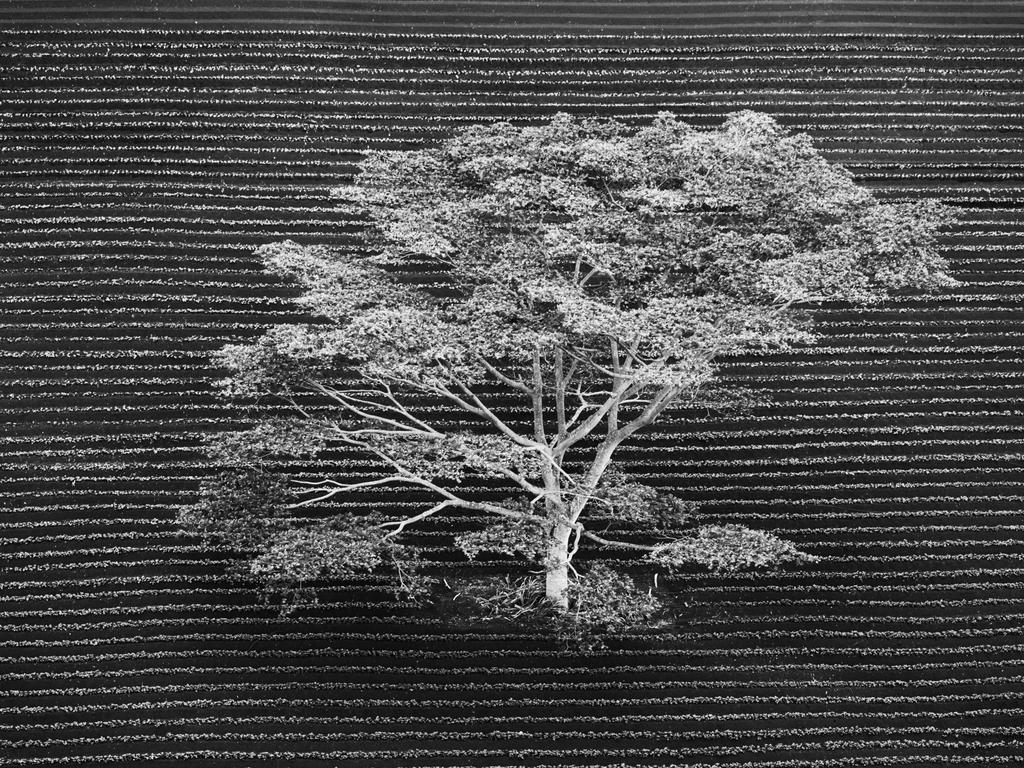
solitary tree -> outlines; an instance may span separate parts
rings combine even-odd
[[[954,284],[935,248],[935,233],[949,215],[931,203],[885,204],[816,152],[807,135],[789,135],[767,115],[739,111],[715,131],[697,130],[663,112],[647,127],[560,114],[543,126],[521,127],[504,122],[468,128],[427,149],[367,153],[352,183],[333,192],[363,233],[360,247],[335,248],[284,241],[258,249],[270,273],[296,280],[304,292],[298,300],[319,322],[275,327],[252,344],[228,345],[218,354],[228,395],[281,397],[293,415],[262,418],[251,430],[218,435],[210,445],[213,456],[235,466],[203,486],[201,501],[181,510],[184,526],[249,552],[248,571],[281,587],[395,564],[404,582],[409,552],[399,541],[406,529],[433,515],[454,514],[484,524],[455,538],[470,559],[484,551],[525,558],[543,572],[543,598],[564,612],[576,596],[617,593],[626,578],[602,567],[590,569],[595,581],[579,578],[572,560],[582,545],[632,552],[667,569],[699,563],[719,571],[772,565],[811,557],[770,533],[702,521],[694,504],[634,481],[613,461],[617,449],[672,408],[723,405],[744,399],[716,378],[716,359],[737,353],[811,343],[815,339],[801,308],[823,302],[871,303],[901,289],[931,290]],[[307,508],[344,494],[383,486],[419,490],[423,507],[402,518],[372,511],[303,517]],[[269,470],[271,457],[309,457],[339,448],[364,454],[376,470],[360,477],[286,478]],[[488,478],[497,494],[464,491],[471,478]]]

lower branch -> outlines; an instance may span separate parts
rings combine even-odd
[[[606,539],[585,530],[581,532],[583,536],[599,544],[606,546],[644,551],[654,551],[659,548],[657,545],[647,545]]]
[[[395,530],[389,532],[383,537],[386,539],[398,535],[405,527],[428,517],[448,507],[456,506],[455,501],[447,500],[437,504],[429,509],[412,517],[397,521],[391,521],[379,524],[381,528],[393,525],[397,526]]]
[[[308,506],[328,499],[339,493],[368,488],[394,483],[406,483],[415,482],[408,478],[395,475],[375,480],[346,484],[340,484],[335,481],[328,479],[316,481],[292,481],[298,484],[310,486],[299,490],[298,493],[316,492],[325,491],[321,495],[288,505],[289,509]],[[330,490],[324,491],[325,486],[331,486]]]

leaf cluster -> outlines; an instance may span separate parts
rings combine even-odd
[[[225,471],[201,484],[199,502],[179,508],[177,523],[184,531],[239,551],[258,551],[277,535],[287,529],[287,504],[291,496],[287,478],[279,473],[273,473],[257,467],[239,470]]]
[[[455,539],[455,545],[469,560],[474,560],[482,553],[498,554],[521,558],[530,563],[541,563],[547,555],[550,544],[550,522],[539,516],[532,516],[518,519],[502,518],[480,530],[459,534]],[[524,504],[512,506],[517,510],[527,511]]]
[[[424,478],[447,481],[457,484],[463,482],[468,472],[482,477],[501,478],[504,471],[511,470],[526,478],[538,477],[543,461],[536,452],[525,449],[503,436],[471,433],[467,431],[453,431],[444,433],[410,434],[399,432],[375,434],[365,438],[366,442],[384,452],[411,473]]]
[[[669,530],[683,528],[693,523],[699,507],[696,503],[681,499],[673,494],[633,481],[629,475],[618,466],[613,464],[606,470],[593,497],[599,514],[604,512],[616,522],[646,529]]]
[[[247,430],[217,433],[204,438],[206,455],[217,463],[232,466],[241,466],[259,463],[276,458],[309,458],[315,456],[326,447],[327,442],[321,430],[306,419],[291,417],[284,418],[268,417]]]
[[[600,562],[591,564],[578,578],[571,580],[566,593],[569,600],[569,609],[565,616],[573,630],[585,634],[621,634],[651,626],[655,619],[664,609],[662,601],[654,595],[652,589],[645,590],[638,586],[632,577],[605,564]]]
[[[320,578],[333,578],[372,571],[382,565],[388,558],[392,547],[398,546],[384,539],[380,529],[353,515],[339,515],[326,522],[312,526],[292,528],[278,533],[269,541],[268,546],[250,563],[250,572],[254,576],[278,583],[305,583]]]
[[[737,524],[703,525],[691,536],[677,540],[656,549],[647,556],[650,560],[671,570],[694,565],[700,565],[720,573],[736,572],[747,569],[773,567],[786,563],[801,563],[814,562],[818,557],[800,551],[793,543],[766,532],[747,528]]]

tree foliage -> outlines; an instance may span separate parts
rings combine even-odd
[[[599,561],[583,567],[567,587],[565,610],[556,608],[547,597],[543,583],[533,576],[516,577],[508,574],[458,582],[453,588],[453,603],[469,606],[471,621],[489,621],[519,629],[533,628],[548,632],[568,648],[591,649],[605,647],[607,637],[642,630],[660,629],[670,624],[671,618],[665,602],[653,593],[653,589],[640,587],[633,577]]]
[[[303,291],[298,301],[318,322],[277,326],[252,343],[228,345],[216,357],[229,373],[219,384],[229,396],[273,396],[293,407],[293,417],[262,420],[249,430],[217,436],[209,448],[214,459],[240,467],[234,479],[203,487],[201,502],[182,511],[182,524],[249,552],[252,575],[287,584],[371,570],[404,557],[392,546],[407,527],[437,514],[484,516],[491,521],[454,539],[469,559],[491,554],[538,564],[545,574],[544,599],[567,616],[587,581],[574,577],[573,558],[583,544],[635,553],[669,570],[695,565],[723,571],[805,561],[812,558],[770,533],[702,520],[696,504],[637,481],[612,462],[616,449],[671,408],[744,403],[752,393],[730,388],[716,377],[721,357],[815,342],[805,308],[823,302],[874,303],[899,290],[933,290],[954,285],[934,240],[950,213],[938,203],[884,203],[816,151],[807,135],[790,135],[768,116],[739,111],[716,130],[697,130],[664,112],[644,126],[558,114],[546,124],[524,127],[502,122],[468,128],[427,149],[367,153],[353,182],[333,191],[340,205],[363,225],[361,247],[334,248],[284,241],[258,249],[269,273],[295,281]],[[268,459],[313,457],[326,449],[357,451],[377,462],[378,471],[362,480],[294,479],[290,504],[265,477]],[[328,515],[325,520],[302,520],[299,510],[325,504],[339,494],[384,487],[406,488],[432,496],[419,513],[405,517]],[[507,498],[495,499],[462,491],[476,477],[503,484]],[[626,593],[613,573],[592,568],[609,592]],[[462,413],[469,428],[437,416],[440,402]],[[634,620],[649,614],[638,598]]]

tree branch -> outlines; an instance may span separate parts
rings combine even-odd
[[[315,390],[330,398],[350,412],[363,419],[391,426],[395,431],[408,434],[440,435],[438,431],[413,416],[402,406],[397,407],[389,406],[354,396],[342,391],[327,387],[317,381],[312,383]],[[411,423],[405,423],[379,414],[375,414],[359,406],[363,404],[372,405],[398,414]]]
[[[408,483],[412,481],[402,475],[392,475],[387,477],[375,480],[346,484],[341,484],[329,479],[325,479],[314,483],[299,481],[294,482],[306,485],[323,485],[328,484],[334,486],[331,490],[318,497],[307,499],[287,506],[288,509],[304,507],[330,498],[338,493],[395,483]],[[298,492],[307,492],[323,490],[321,488],[311,487]]]
[[[567,431],[565,402],[566,398],[566,384],[564,376],[564,366],[563,353],[560,347],[554,351],[554,383],[556,410],[557,434],[556,440],[563,439]]]
[[[615,432],[621,439],[628,438],[638,430],[652,423],[678,396],[681,390],[678,386],[670,385],[662,389],[651,401],[641,414]]]
[[[515,519],[529,519],[531,515],[506,508],[495,504],[484,502],[471,502],[458,496],[428,479],[413,473],[392,457],[376,446],[341,435],[340,440],[375,455],[394,469],[397,476],[405,478],[405,482],[421,486],[430,490],[462,508],[478,511],[483,511]]]
[[[423,512],[408,518],[398,521],[392,521],[381,523],[379,527],[383,527],[397,525],[396,529],[385,534],[385,539],[398,535],[408,525],[421,520],[451,506],[455,506],[454,502],[450,500],[445,500]]]
[[[527,480],[524,476],[505,467],[496,467],[497,471],[504,477],[514,482],[525,490],[535,495],[539,495],[545,493],[543,489]]]
[[[408,409],[408,408],[397,399],[390,385],[385,383],[383,395],[394,405],[393,409],[399,412],[415,424],[421,426],[426,430],[433,431],[433,428],[425,422],[414,416]]]
[[[478,356],[478,359],[488,372],[503,383],[516,390],[528,395],[531,392],[530,387],[521,380],[510,377],[503,373],[482,356]]]
[[[601,422],[604,417],[623,400],[628,398],[639,391],[635,384],[619,381],[614,384],[609,397],[585,420],[574,429],[562,440],[555,445],[553,450],[558,455],[563,455],[571,447],[591,434]]]
[[[540,447],[541,456],[545,461],[542,471],[544,486],[543,496],[545,503],[545,508],[548,514],[561,508],[561,485],[558,473],[565,474],[556,458],[550,451],[547,441],[544,422],[544,412],[543,381],[540,350],[534,348],[532,360],[532,379],[531,402],[533,418],[534,436]]]
[[[660,545],[646,545],[606,539],[590,532],[586,530],[582,530],[581,535],[599,544],[606,546],[644,551],[654,551],[658,549]]]
[[[547,446],[547,441],[544,422],[544,388],[541,364],[540,349],[534,349],[532,363],[533,384],[531,394],[534,434],[534,439],[538,444]]]
[[[504,435],[521,447],[530,448],[536,447],[537,443],[519,434],[489,409],[468,387],[453,379],[459,389],[471,399],[468,401],[454,392],[449,388],[440,384],[418,384],[422,387],[451,401],[466,411],[490,422]]]
[[[623,371],[618,343],[614,337],[611,337],[609,343],[613,369],[617,375],[621,375]],[[617,430],[618,426],[618,418],[621,401],[614,401],[608,410],[607,432],[610,434]]]
[[[563,347],[564,353],[569,355],[575,361],[588,365],[600,373],[614,379],[620,376],[616,372],[599,364],[592,358],[570,347]]]

